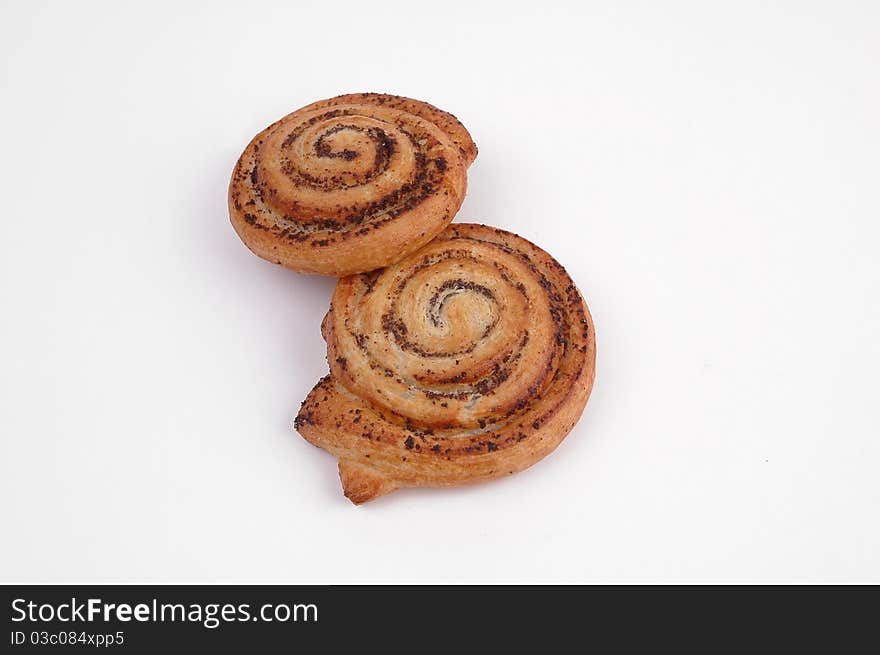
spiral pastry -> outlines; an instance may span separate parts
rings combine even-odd
[[[466,172],[478,150],[464,126],[453,116],[421,101],[390,95],[365,93],[346,95],[314,103],[282,118],[255,136],[241,156],[233,172],[229,189],[230,220],[241,239],[256,255],[296,271],[341,276],[368,271],[397,262],[432,239],[452,220],[466,195]]]
[[[453,224],[426,246],[399,263],[381,271],[345,277],[338,282],[321,330],[328,345],[329,375],[320,380],[303,403],[294,425],[305,439],[337,456],[345,495],[357,505],[400,487],[456,485],[509,475],[530,466],[554,450],[579,419],[592,389],[595,363],[595,339],[589,309],[565,269],[548,254],[515,234],[481,225]]]

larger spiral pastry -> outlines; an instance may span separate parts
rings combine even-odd
[[[453,224],[426,246],[395,265],[380,271],[346,277],[338,282],[321,330],[327,343],[330,374],[319,381],[303,403],[294,425],[305,439],[337,456],[345,495],[356,505],[401,487],[454,485],[506,476],[532,465],[555,449],[579,419],[591,391],[595,365],[595,337],[589,311],[579,291],[562,266],[543,250],[513,233],[477,224]]]
[[[478,152],[468,132],[455,117],[424,102],[391,95],[364,93],[346,95],[314,103],[283,117],[258,134],[246,148],[234,169],[229,189],[229,209],[232,224],[242,240],[258,256],[299,272],[339,276],[368,271],[397,262],[429,241],[452,220],[464,198],[467,184],[466,171]]]

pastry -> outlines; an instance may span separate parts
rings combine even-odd
[[[595,334],[587,305],[563,267],[547,253],[516,234],[477,224],[453,224],[417,252],[383,270],[340,278],[321,329],[327,343],[330,374],[319,381],[303,403],[294,425],[305,439],[337,456],[344,493],[356,505],[402,487],[455,485],[506,476],[529,467],[555,449],[579,419],[592,389],[595,363]]]
[[[314,103],[281,118],[254,137],[236,164],[229,187],[230,220],[243,242],[258,256],[293,270],[339,277],[371,270],[397,262],[427,243],[451,222],[466,195],[466,172],[478,150],[464,126],[453,116],[424,102],[391,95],[367,93],[346,95]]]

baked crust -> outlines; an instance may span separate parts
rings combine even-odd
[[[401,487],[458,485],[501,477],[527,468],[554,450],[579,419],[589,397],[594,377],[596,349],[592,320],[582,296],[562,266],[541,249],[513,233],[477,224],[453,224],[420,250],[387,269],[339,279],[321,331],[328,345],[329,375],[320,380],[303,403],[294,425],[305,439],[337,456],[344,493],[356,505]]]
[[[255,136],[237,162],[229,187],[229,209],[232,225],[244,243],[258,256],[296,271],[338,277],[368,271],[394,263],[426,244],[452,220],[466,195],[466,170],[478,152],[465,127],[452,115],[421,101],[390,95],[361,92],[315,102],[280,119]]]

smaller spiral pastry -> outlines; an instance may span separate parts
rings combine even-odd
[[[455,117],[424,102],[391,95],[364,93],[345,95],[314,103],[281,118],[254,137],[237,162],[229,186],[229,208],[232,225],[245,244],[258,256],[296,271],[340,277],[383,267],[400,260],[428,242],[450,223],[465,198],[468,168],[478,151],[466,129]]]
[[[530,466],[554,450],[579,419],[591,391],[594,376],[596,345],[591,317],[582,296],[562,266],[543,250],[515,234],[481,225],[453,224],[427,245],[395,265],[379,271],[340,278],[321,329],[328,346],[329,375],[320,380],[303,403],[294,425],[305,439],[337,456],[344,494],[357,505],[401,487],[455,485],[506,476]]]

